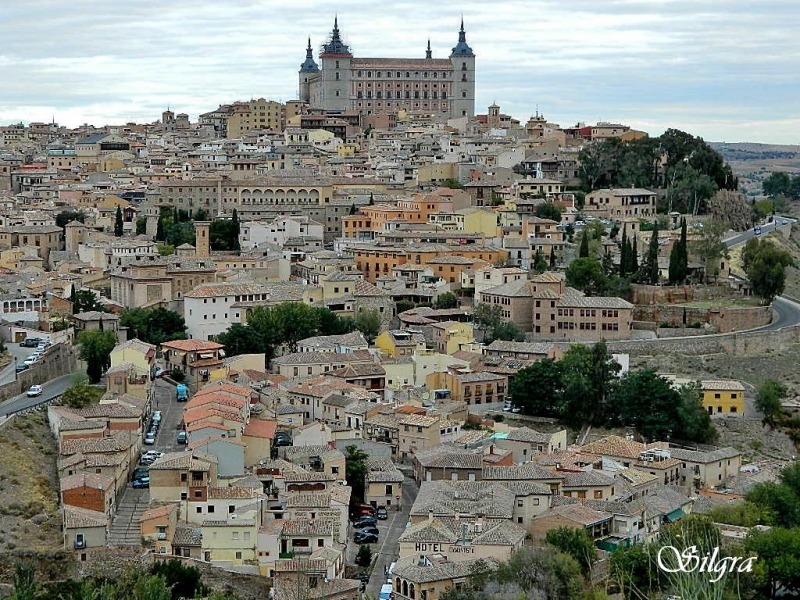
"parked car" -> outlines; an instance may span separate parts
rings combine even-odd
[[[21,347],[36,347],[39,343],[43,341],[41,338],[30,337],[24,339],[20,344]]]
[[[182,431],[177,434],[176,443],[181,444],[187,444],[188,440],[187,433],[186,431]]]
[[[28,389],[27,393],[27,397],[34,397],[42,395],[43,391],[43,387],[40,385],[33,385]]]
[[[357,531],[354,536],[354,542],[360,544],[378,543],[378,535],[372,533],[362,532]]]
[[[376,515],[377,519],[381,520],[385,520],[388,519],[388,511],[386,507],[378,507]]]
[[[142,454],[140,458],[140,464],[149,464],[153,462],[164,455],[162,452],[156,451],[150,450],[152,451],[147,451]]]
[[[156,438],[155,433],[151,432],[148,432],[145,437],[144,440],[144,444],[149,445],[154,445],[156,440]]]
[[[273,446],[276,447],[285,447],[292,446],[292,440],[287,438],[277,438],[276,436]]]
[[[354,520],[360,516],[365,515],[375,516],[376,509],[372,505],[364,503],[360,503],[354,502],[349,505],[349,513],[351,520]]]
[[[375,525],[366,525],[362,527],[359,527],[356,531],[356,533],[371,533],[379,536],[379,528]]]
[[[359,517],[358,517],[353,521],[353,525],[356,529],[360,529],[364,526],[375,525],[377,522],[377,518],[370,515],[364,515]]]
[[[28,365],[29,366],[33,364],[38,360],[38,356],[36,356],[32,355],[32,356],[27,357],[23,362],[24,365]]]
[[[152,424],[148,432],[148,433],[153,435],[155,437],[158,433],[159,429],[157,424]]]
[[[150,479],[148,475],[135,480],[131,483],[133,488],[149,488]]]
[[[188,401],[188,387],[182,383],[178,383],[176,387],[176,397],[178,402],[184,402]]]
[[[155,411],[152,416],[152,422],[161,424],[160,423],[162,419],[162,415],[161,411]]]
[[[16,373],[19,373],[29,368],[29,365],[23,363],[21,364],[16,365],[15,369]]]
[[[149,469],[146,467],[138,467],[133,471],[131,480],[139,479],[143,477],[148,476],[149,478]]]

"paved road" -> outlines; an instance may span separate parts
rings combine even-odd
[[[41,396],[29,398],[24,394],[12,398],[0,404],[0,415],[11,414],[31,407],[61,395],[65,391],[80,381],[81,374],[85,377],[84,372],[76,372],[49,381],[43,384],[43,393]]]
[[[186,403],[178,403],[176,399],[175,387],[157,378],[154,382],[154,389],[155,393],[152,406],[153,411],[159,410],[162,414],[162,420],[159,432],[156,437],[156,444],[152,446],[143,446],[143,449],[153,449],[163,452],[183,451],[187,446],[177,444],[177,435]]]
[[[731,248],[745,243],[755,235],[754,229],[750,229],[725,240],[724,240],[728,248]],[[773,231],[778,227],[784,224],[792,223],[796,222],[796,219],[781,217],[770,223],[768,223],[761,226],[761,235],[764,235]]]
[[[0,372],[0,385],[8,383],[14,380],[16,375],[16,364],[20,364],[34,352],[35,348],[22,347],[16,343],[8,343],[6,346],[11,355],[11,362],[4,368]],[[15,362],[15,358],[18,360]]]
[[[775,316],[770,324],[757,329],[763,331],[773,331],[786,327],[800,324],[800,304],[799,304],[783,296],[774,298],[772,306]]]
[[[401,511],[393,511],[389,513],[389,519],[377,522],[380,533],[378,543],[371,546],[375,557],[374,565],[371,577],[365,592],[371,597],[378,598],[382,585],[387,582],[383,571],[399,556],[399,546],[398,539],[406,527],[409,517],[410,509],[416,498],[418,491],[417,485],[413,479],[406,478],[403,484],[403,507]],[[357,552],[357,546],[351,541],[347,546],[354,546]]]

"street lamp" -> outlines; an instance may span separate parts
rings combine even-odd
[[[15,356],[14,358],[15,370],[15,381],[17,380],[18,376],[17,365],[18,361],[18,357]]]

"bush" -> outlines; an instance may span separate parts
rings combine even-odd
[[[358,566],[365,567],[370,567],[372,560],[372,551],[370,547],[366,545],[360,545],[355,561]]]
[[[179,383],[185,381],[185,373],[178,368],[174,368],[169,374],[169,377],[173,380]]]

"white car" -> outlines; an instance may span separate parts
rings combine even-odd
[[[24,365],[28,365],[29,366],[33,364],[37,361],[38,357],[38,356],[33,355],[26,358],[23,362]]]
[[[148,445],[152,445],[155,444],[156,438],[156,437],[155,433],[151,432],[147,433],[144,439],[144,444]]]
[[[27,397],[34,397],[42,395],[43,391],[43,387],[40,385],[33,385],[28,389],[27,393]]]

